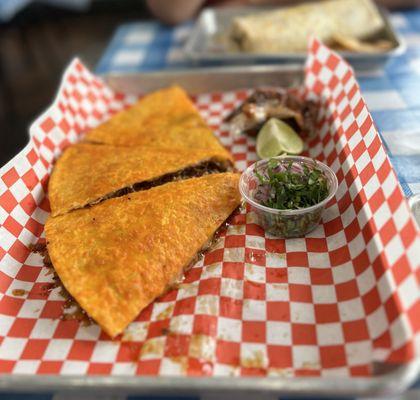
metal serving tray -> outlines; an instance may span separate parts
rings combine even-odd
[[[356,377],[352,378],[334,377],[311,378],[307,377],[292,378],[272,377],[240,377],[236,378],[218,377],[183,378],[177,377],[90,376],[75,375],[61,376],[46,375],[42,376],[0,374],[0,390],[42,392],[55,390],[77,392],[85,394],[102,392],[124,394],[134,393],[143,394],[192,395],[204,395],[216,398],[233,394],[240,396],[253,396],[267,398],[289,395],[302,396],[383,396],[403,391],[414,382],[420,371],[420,359],[406,364],[394,365],[379,363],[374,366],[374,375],[370,377]],[[186,70],[179,72],[163,72],[124,74],[113,74],[102,76],[113,89],[129,94],[134,94],[157,89],[172,83],[179,83],[192,94],[213,91],[256,87],[262,85],[279,85],[284,87],[298,84],[302,80],[303,72],[301,66],[265,66],[212,68],[196,70]]]
[[[329,396],[334,398],[351,396],[356,397],[367,396],[380,398],[403,391],[415,381],[420,369],[420,360],[416,361],[409,364],[397,366],[383,366],[387,372],[368,378],[343,378],[339,377],[311,378],[244,377],[240,378],[221,377],[197,378],[163,377],[85,376],[70,375],[66,376],[56,376],[0,375],[0,390],[23,392],[49,392],[53,390],[77,392],[85,395],[102,393],[123,395],[132,393],[148,395],[205,395],[215,399],[221,399],[233,395],[239,398],[252,398],[265,399],[291,395],[301,397]]]
[[[239,16],[252,14],[273,8],[239,7],[234,7],[230,8],[205,8],[200,14],[189,38],[184,47],[184,51],[186,56],[197,63],[205,62],[206,63],[213,62],[246,63],[248,64],[260,62],[293,63],[304,63],[306,59],[306,52],[300,53],[257,54],[245,53],[236,51],[228,46],[227,42],[224,38],[233,18]],[[393,45],[390,50],[379,53],[372,54],[344,51],[338,52],[358,70],[374,69],[381,66],[391,57],[401,54],[405,51],[406,47],[405,43],[402,38],[394,29],[390,21],[389,14],[385,9],[380,8],[380,13],[386,26],[377,39],[384,39],[390,41]]]
[[[167,70],[159,72],[135,73],[113,73],[104,75],[103,77],[108,85],[113,89],[123,93],[136,95],[160,89],[168,86],[172,84],[177,84],[183,87],[189,94],[194,95],[203,93],[234,90],[245,88],[250,89],[265,86],[279,86],[286,87],[297,86],[302,83],[304,72],[301,65],[295,64],[293,65],[279,65],[239,66],[215,67],[192,69],[175,70],[173,71]]]

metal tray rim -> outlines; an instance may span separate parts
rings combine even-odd
[[[20,374],[12,375],[0,375],[0,390],[9,390],[15,392],[38,392],[54,390],[73,391],[82,389],[86,391],[114,391],[130,393],[162,393],[166,392],[177,393],[189,393],[247,391],[255,391],[283,395],[288,394],[299,395],[370,396],[394,395],[403,392],[413,383],[420,373],[420,359],[416,359],[408,363],[400,365],[393,371],[379,376],[346,378],[342,377],[300,377],[296,378],[258,377],[169,377],[111,376],[54,375],[32,376]]]
[[[117,72],[100,75],[105,82],[117,91],[132,94],[137,94],[155,90],[176,83],[182,85],[187,92],[193,95],[195,94],[244,89],[248,89],[275,84],[282,86],[295,86],[302,83],[304,76],[304,70],[302,64],[262,64],[260,65],[241,65],[219,66],[160,70],[156,71],[121,73]]]
[[[188,76],[192,74],[200,74],[204,75],[211,74],[239,73],[246,73],[253,72],[251,73],[284,72],[303,72],[303,66],[299,63],[295,63],[293,64],[269,64],[247,65],[233,65],[213,66],[185,68],[163,69],[149,71],[109,72],[97,75],[104,79],[108,79],[110,77],[134,77],[138,76],[161,77],[170,75],[179,76]]]

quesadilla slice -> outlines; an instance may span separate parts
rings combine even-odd
[[[87,133],[85,139],[90,142],[111,144],[118,146],[149,146],[173,148],[199,148],[219,150],[223,147],[200,115],[184,90],[177,86],[173,86],[146,95],[131,107],[115,115],[110,119]]]
[[[123,331],[149,303],[162,294],[177,281],[187,267],[196,260],[197,254],[210,243],[215,232],[240,204],[240,195],[238,189],[239,175],[234,173],[220,173],[171,183],[105,201],[90,208],[82,209],[60,216],[48,219],[45,227],[47,247],[51,261],[64,286],[91,318],[95,320],[109,336],[114,337]]]
[[[224,149],[210,150],[200,149],[196,150],[188,149],[163,149],[147,147],[121,147],[83,143],[70,146],[58,160],[55,166],[49,182],[49,197],[52,215],[56,216],[75,209],[95,204],[108,198],[119,196],[129,192],[147,189],[174,180],[184,179],[209,173],[231,171],[233,167],[232,156]]]

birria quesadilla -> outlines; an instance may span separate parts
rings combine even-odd
[[[328,0],[320,2],[312,2],[293,7],[285,8],[234,18],[230,32],[230,39],[241,51],[255,53],[287,53],[302,52],[306,50],[308,39],[312,34],[331,46],[335,41],[335,36],[362,40],[370,38],[384,28],[384,23],[374,3],[370,0]]]
[[[237,173],[219,173],[165,184],[148,190],[132,193],[105,201],[92,207],[73,211],[64,215],[48,219],[46,226],[47,247],[51,261],[64,286],[90,316],[113,338],[117,335],[151,302],[175,282],[196,257],[197,253],[207,245],[218,228],[240,204]]]
[[[184,90],[177,86],[176,86],[154,92],[145,96],[131,107],[117,114],[107,121],[87,133],[85,140],[97,143],[104,143],[119,146],[148,146],[172,148],[184,148],[221,150],[223,147],[200,115]]]
[[[69,147],[59,159],[55,166],[49,182],[49,197],[52,216],[56,216],[72,210],[94,204],[116,195],[135,191],[144,190],[174,180],[203,175],[210,172],[224,172],[233,169],[233,161],[231,156],[224,148],[216,149],[170,149],[146,147],[120,147],[85,143],[81,143]]]

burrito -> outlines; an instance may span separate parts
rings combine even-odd
[[[306,51],[308,38],[313,35],[317,37],[330,46],[335,43],[334,36],[345,37],[360,40],[365,40],[372,37],[384,28],[384,23],[378,10],[372,0],[326,0],[328,1],[317,2],[250,15],[235,18],[232,23],[229,35],[231,41],[243,52],[258,53],[293,53]]]

